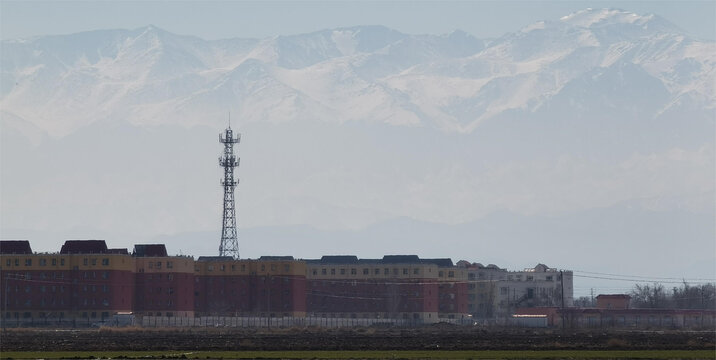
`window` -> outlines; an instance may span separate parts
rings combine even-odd
[[[325,268],[324,267],[321,271],[322,275],[327,275],[327,269]]]
[[[88,258],[84,258],[83,261],[83,265],[86,266],[87,266],[89,262]]]
[[[51,258],[51,264],[52,266],[56,266],[57,264],[57,259],[53,258],[52,260]]]
[[[271,267],[271,271],[276,271],[277,267],[276,268],[276,264],[271,264],[270,269]]]
[[[440,277],[444,277],[444,272],[443,271],[439,271],[438,276]]]
[[[448,277],[452,277],[450,278],[454,277],[454,271],[449,271],[448,273]]]
[[[336,273],[335,268],[332,268],[331,271],[331,275],[335,275]]]
[[[109,289],[108,285],[102,285],[102,290],[105,294],[106,293],[110,290]]]
[[[419,273],[419,270],[421,269],[418,268],[414,268],[413,270],[413,274],[416,275],[420,274]]]
[[[65,265],[65,260],[66,259],[62,258],[60,260],[60,265],[63,266]]]
[[[25,259],[25,266],[32,266],[32,259]]]
[[[103,271],[102,274],[102,278],[104,279],[108,279],[109,277],[109,272],[107,271]]]
[[[19,259],[17,258],[15,258],[14,264],[15,266],[19,266]]]
[[[312,269],[312,275],[317,275],[317,270],[316,269]]]
[[[11,259],[7,259],[6,262],[6,266],[11,266]]]
[[[364,268],[363,271],[363,275],[369,275],[369,270],[368,268]]]
[[[97,260],[96,258],[92,258],[91,260],[91,264],[92,266],[96,266],[97,264]]]
[[[356,275],[357,273],[357,269],[353,268],[351,268],[351,275]]]
[[[289,272],[290,270],[290,266],[289,264],[285,264],[284,267],[284,272]]]
[[[341,270],[340,268],[340,273],[341,275],[345,275],[346,273],[346,269],[342,268]]]
[[[102,263],[103,266],[108,266],[109,264],[109,258],[103,258],[101,263]]]
[[[39,265],[42,266],[46,266],[47,262],[47,260],[43,258],[39,259]]]
[[[220,265],[220,271],[225,271],[225,265],[221,264],[223,265]]]
[[[265,271],[266,268],[265,265],[262,264],[261,267],[261,271]]]
[[[409,269],[407,268],[403,268],[403,275],[408,275],[409,273]]]
[[[241,270],[242,272],[246,270],[246,265],[244,264],[241,265]]]
[[[553,281],[553,276],[549,275],[551,276],[546,276],[546,281]]]
[[[378,275],[380,274],[380,270],[379,268],[375,268],[374,271],[374,275]]]
[[[167,261],[166,268],[173,268],[173,264],[172,261]],[[234,268],[235,270],[235,265],[234,265],[231,266],[233,272]]]
[[[389,275],[390,271],[390,269],[388,268],[384,268],[384,275]]]
[[[156,264],[156,268],[159,269],[161,269],[161,264],[162,264],[159,260]]]
[[[171,281],[172,279],[173,281],[173,274],[168,274],[167,277],[167,279]]]

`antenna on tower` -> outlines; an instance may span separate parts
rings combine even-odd
[[[230,256],[236,259],[239,258],[238,242],[236,224],[236,216],[234,194],[234,190],[240,180],[234,178],[234,168],[239,167],[239,158],[234,155],[233,150],[233,145],[240,143],[240,134],[234,135],[230,125],[230,112],[229,114],[229,126],[224,133],[219,135],[219,142],[224,144],[224,152],[219,158],[219,164],[224,170],[224,177],[221,181],[224,191],[222,229],[221,241],[219,248],[219,256]]]

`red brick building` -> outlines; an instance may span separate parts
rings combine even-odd
[[[437,322],[441,318],[461,319],[467,317],[466,278],[465,271],[454,267],[450,259],[420,259],[414,255],[389,255],[379,259],[359,259],[355,256],[325,256],[317,260],[306,260],[307,268],[307,285],[306,302],[309,315],[318,317],[386,319],[408,319],[427,322]]]
[[[305,296],[305,263],[288,257],[262,257],[257,260],[236,260],[229,257],[200,257],[195,263],[195,291],[197,316],[263,316],[278,317],[287,316],[300,317],[305,316],[306,309]]]

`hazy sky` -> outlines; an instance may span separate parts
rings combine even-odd
[[[108,28],[136,28],[151,24],[175,33],[193,35],[208,39],[239,37],[263,37],[310,32],[327,28],[361,25],[384,25],[406,33],[449,33],[457,28],[479,37],[495,37],[537,21],[555,19],[575,11],[587,8],[618,8],[642,14],[654,13],[667,19],[694,36],[704,39],[716,40],[716,1],[699,1],[433,1],[261,1],[49,1],[13,1],[1,0],[0,29],[2,39],[69,33]]]
[[[345,94],[368,94],[358,102],[372,112],[373,87],[432,103],[446,94],[462,100],[450,108],[451,114],[463,114],[462,104],[480,104],[483,78],[432,76],[414,83],[410,74],[363,82],[340,61],[326,61],[323,67],[288,69],[258,57],[244,63],[223,63],[210,71],[184,72],[190,59],[167,48],[172,61],[160,62],[138,56],[148,52],[164,60],[150,42],[130,42],[127,49],[87,67],[85,53],[62,50],[73,46],[63,36],[45,40],[47,53],[68,56],[70,66],[40,68],[32,61],[48,61],[39,51],[25,51],[26,59],[3,48],[3,86],[0,92],[0,124],[17,131],[2,131],[2,238],[30,239],[34,251],[57,251],[65,238],[104,238],[110,247],[130,247],[135,243],[166,242],[171,253],[215,256],[219,238],[222,190],[217,179],[222,175],[215,158],[222,150],[215,137],[224,125],[224,114],[241,100],[231,115],[242,134],[237,210],[242,256],[289,255],[312,258],[327,254],[355,254],[363,258],[402,253],[476,261],[517,269],[541,262],[574,270],[680,278],[714,278],[714,188],[713,87],[707,84],[714,65],[712,43],[690,48],[699,62],[688,60],[670,78],[693,82],[709,107],[692,109],[706,121],[681,122],[682,112],[655,124],[632,120],[629,105],[604,114],[580,109],[602,109],[603,102],[619,103],[619,94],[638,101],[644,114],[662,107],[667,91],[636,62],[624,67],[601,66],[590,70],[611,76],[581,76],[572,83],[574,91],[535,112],[525,112],[539,127],[504,116],[500,126],[482,128],[471,137],[420,128],[375,125],[372,121],[382,108],[346,124],[294,121],[294,102],[274,102],[286,94],[317,93],[319,98],[352,105]],[[134,29],[153,25],[173,33],[197,36],[208,40],[233,37],[259,38],[362,25],[382,25],[409,34],[444,34],[460,29],[480,38],[498,37],[542,20],[554,20],[586,8],[617,8],[641,14],[657,14],[699,39],[716,41],[716,1],[259,1],[0,1],[0,36],[3,40],[105,29]],[[239,100],[235,88],[256,82],[240,69],[276,69],[268,92],[249,92]],[[575,280],[575,295],[587,295],[593,286],[604,292],[627,291],[634,281],[598,280],[585,277]],[[575,57],[535,74],[550,80],[561,74],[588,74],[581,58]],[[485,88],[484,98],[499,104],[514,94],[508,84],[533,84],[518,77]],[[41,124],[42,130],[65,127],[82,130],[51,140],[26,124]],[[341,120],[307,99],[309,114],[300,119]],[[401,52],[383,58],[374,69],[389,72],[402,66]],[[180,93],[192,94],[193,107],[180,108]],[[478,71],[487,63],[475,58],[464,61]],[[212,86],[225,76],[233,86]],[[570,122],[575,112],[583,121]],[[525,98],[541,92],[537,86]],[[86,54],[102,54],[96,47]]]

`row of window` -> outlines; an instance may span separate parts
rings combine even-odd
[[[232,272],[237,270],[237,265],[233,264],[228,267],[224,264],[222,264],[216,267],[212,264],[208,265],[206,270],[210,272],[216,270],[221,271],[225,271],[229,268]],[[284,264],[282,268],[284,273],[290,272],[290,264]],[[274,272],[278,270],[278,264],[270,264],[270,271],[274,271]],[[240,272],[246,272],[246,264],[240,264]],[[267,267],[264,263],[260,267],[260,271],[266,271]],[[200,267],[196,266],[194,271],[199,272],[200,271]]]
[[[98,258],[83,258],[83,265],[88,266],[96,266],[97,264]],[[20,259],[16,258],[12,259],[8,258],[6,261],[6,266],[20,266]],[[48,258],[38,258],[38,266],[48,266]],[[24,258],[24,266],[32,266],[33,262],[33,258]],[[110,262],[110,258],[101,258],[101,265],[105,266],[109,266]],[[51,258],[49,262],[50,266],[58,266],[58,258]],[[65,258],[59,258],[59,266],[65,266]]]
[[[350,275],[358,275],[358,269],[354,268],[347,269],[343,268],[338,269],[338,273],[336,268],[321,268],[320,271],[321,275],[328,275],[330,270],[330,275],[346,275],[350,269]],[[392,275],[410,275],[410,268],[402,268],[402,273],[400,268],[392,268]],[[370,275],[370,268],[362,268],[362,275]],[[420,268],[412,268],[412,275],[420,275]],[[382,269],[383,275],[391,275],[391,269],[389,268]],[[381,275],[381,269],[379,268],[373,268],[373,275]],[[318,269],[313,268],[311,273],[314,275],[318,275]],[[452,271],[449,273],[453,273]]]
[[[43,307],[48,306],[65,306],[65,299],[63,298],[56,299],[54,298],[48,299],[42,298],[34,303],[38,305]],[[100,303],[106,307],[110,305],[110,301],[106,299],[102,299],[101,302],[94,298],[91,299],[85,298],[80,300],[81,305],[87,306],[92,305],[94,306]],[[33,307],[33,299],[25,299],[23,305],[26,307]],[[15,298],[15,305],[19,307],[20,303],[19,300]]]
[[[145,277],[146,280],[149,281],[155,280],[159,281],[163,280],[163,274],[159,273],[155,274],[147,274]],[[166,280],[168,280],[170,281],[174,279],[174,274],[173,274],[169,273],[171,274],[166,274]]]
[[[151,269],[161,269],[162,267],[162,261],[158,261],[154,262],[150,261],[149,263],[148,261],[148,268]],[[166,268],[171,269],[169,268],[173,268],[173,262],[171,261],[166,261]]]

